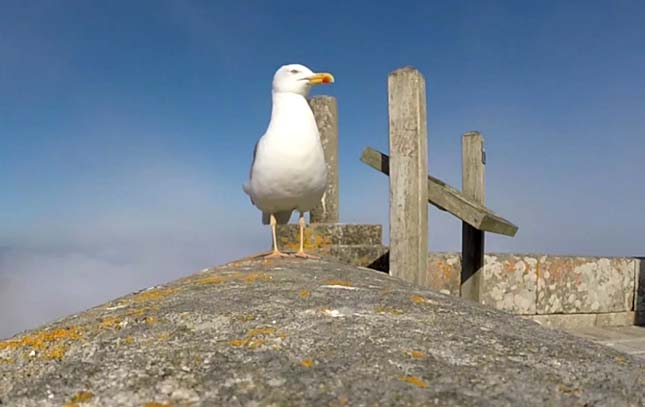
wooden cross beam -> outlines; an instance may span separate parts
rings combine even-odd
[[[473,200],[466,197],[463,193],[444,182],[438,179],[428,175],[427,179],[428,195],[428,202],[440,209],[449,212],[455,216],[478,230],[510,236],[514,236],[519,228],[516,225],[496,214],[491,210]],[[371,167],[389,176],[389,156],[367,146],[362,153],[361,157],[361,161]]]

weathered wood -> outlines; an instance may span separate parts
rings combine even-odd
[[[339,223],[339,186],[338,163],[338,114],[336,98],[331,96],[315,96],[310,99],[309,103],[314,114],[319,131],[328,171],[327,177],[328,181],[327,185],[327,189],[321,201],[310,213],[310,223]]]
[[[427,272],[428,242],[428,218],[426,177],[428,172],[427,142],[426,89],[424,79],[420,72],[410,66],[393,71],[388,77],[389,148],[392,155],[390,173],[390,252],[389,256],[390,266],[389,270],[391,275],[416,284],[424,284]]]
[[[484,263],[484,249],[485,239],[484,232],[475,228],[463,221],[462,226],[462,265],[460,291],[461,297],[479,302],[480,296],[480,282],[482,278]],[[465,133],[462,139],[462,194],[476,203],[484,205],[485,199],[485,171],[483,137],[477,132]]]
[[[434,177],[427,175],[428,202],[440,209],[449,212],[461,220],[480,230],[510,236],[514,236],[519,228],[514,224],[496,214],[489,209],[465,197],[461,192],[442,181]],[[361,161],[373,168],[387,175],[390,173],[390,159],[387,155],[369,147],[366,147],[361,156]]]

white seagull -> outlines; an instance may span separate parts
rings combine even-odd
[[[310,89],[313,85],[333,83],[335,78],[329,73],[315,73],[305,66],[298,64],[292,64],[279,67],[274,76],[272,86],[272,110],[271,117],[267,130],[255,145],[249,179],[242,188],[250,197],[252,204],[262,211],[264,224],[271,224],[274,250],[264,258],[286,257],[289,255],[279,251],[276,236],[276,225],[288,223],[293,211],[299,211],[300,247],[295,256],[306,258],[316,258],[304,252],[304,212],[308,212],[319,203],[326,189],[327,183],[327,169],[318,128],[312,111],[306,99]]]

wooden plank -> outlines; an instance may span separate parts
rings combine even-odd
[[[338,155],[338,115],[337,102],[335,96],[313,96],[309,101],[317,123],[323,148],[328,171],[327,178],[327,189],[321,201],[310,213],[310,223],[339,223],[339,194]]]
[[[484,261],[485,232],[475,228],[466,222],[462,222],[462,263],[460,289],[461,297],[480,302],[480,284],[482,277]],[[478,204],[484,205],[485,197],[485,172],[483,138],[478,132],[469,132],[462,137],[462,192],[465,197]]]
[[[424,285],[427,273],[428,245],[428,217],[426,176],[428,172],[427,149],[427,128],[425,79],[415,68],[405,67],[390,73],[388,77],[389,147],[392,156],[390,167],[390,225],[389,238],[390,242],[389,271],[391,275],[416,284]]]
[[[459,191],[439,179],[427,175],[428,201],[435,206],[452,214],[463,221],[480,230],[510,236],[514,236],[519,228],[513,224],[496,214],[489,209],[468,199]],[[366,147],[361,156],[361,161],[375,169],[389,176],[389,156],[369,147]]]

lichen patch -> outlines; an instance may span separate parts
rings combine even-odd
[[[92,393],[87,391],[80,391],[72,396],[69,401],[65,403],[65,407],[78,407],[80,404],[85,403],[93,399],[96,396]]]
[[[400,380],[404,382],[408,383],[420,388],[427,388],[428,384],[422,379],[418,377],[414,376],[400,376]]]

